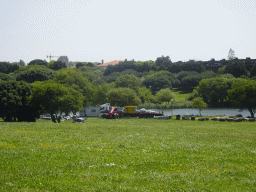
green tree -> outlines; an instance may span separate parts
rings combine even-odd
[[[225,73],[227,74],[222,74],[218,77],[220,77],[228,79],[233,79],[234,81],[235,77],[231,74]]]
[[[115,82],[117,78],[122,74],[118,72],[112,72],[114,73],[110,73],[112,74],[108,76],[104,76],[103,79],[108,83]]]
[[[0,72],[3,73],[8,74],[13,72],[19,69],[21,67],[17,64],[11,64],[7,62],[0,62]]]
[[[106,82],[103,75],[104,73],[104,69],[100,67],[96,67],[82,66],[84,67],[76,68],[77,71],[81,72],[83,76],[87,78],[90,82],[96,85],[103,83],[105,83]]]
[[[68,94],[64,95],[63,97],[63,101],[59,109],[61,113],[64,112],[67,116],[70,111],[72,111],[74,115],[78,111],[80,111],[83,106],[83,98],[82,94],[78,91],[73,89],[74,88],[68,88]]]
[[[144,86],[142,88],[141,86],[138,90],[138,97],[141,99],[142,103],[147,102],[155,102],[155,97],[153,96],[151,91],[149,90],[151,89],[149,89]]]
[[[0,81],[0,112],[0,117],[1,117],[6,121],[16,121],[18,118],[18,121],[35,121],[35,119],[38,115],[36,111],[32,108],[28,106],[28,98],[31,94],[31,92],[32,86],[29,84],[23,81],[19,82],[15,81]]]
[[[49,69],[45,68],[35,68],[31,67],[33,68],[27,68],[19,73],[17,73],[16,80],[19,81],[24,81],[30,83],[37,81],[43,81],[53,79],[55,75],[55,72]]]
[[[57,61],[55,62],[51,65],[51,69],[55,70],[64,69],[62,68],[67,68],[66,64],[63,62],[61,61]]]
[[[83,97],[81,93],[65,85],[58,84],[52,81],[45,81],[43,82],[35,82],[32,91],[32,93],[29,98],[29,105],[35,108],[42,113],[42,112],[47,111],[51,116],[53,121],[55,122],[55,118],[54,115],[58,112],[63,112],[78,111],[82,108],[83,104]]]
[[[132,89],[136,91],[137,92],[140,85],[140,83],[139,78],[133,75],[131,75],[125,74],[127,75],[122,75],[118,77],[115,83],[116,85],[116,87],[127,87]]]
[[[251,69],[250,72],[250,77],[252,77],[256,76],[256,64],[254,64]]]
[[[94,92],[93,90],[92,103],[93,106],[101,105],[108,102],[108,98],[107,97],[108,91],[114,88],[115,87],[115,83],[109,83],[111,84],[104,83],[106,84],[99,85],[95,85],[93,88]]]
[[[251,118],[252,116],[253,118],[256,111],[256,81],[252,80],[243,79],[239,79],[234,82],[231,89],[228,91],[228,95],[231,101],[233,102],[235,108],[236,107],[237,107],[241,109],[248,109],[251,114]]]
[[[159,67],[160,70],[164,70],[168,69],[169,65],[171,65],[172,62],[171,61],[169,56],[164,57],[162,54],[162,57],[158,57],[155,62],[155,64],[158,68]]]
[[[192,101],[194,99],[201,96],[200,95],[198,92],[198,89],[194,89],[192,92],[192,93],[189,94],[187,98],[188,101]]]
[[[222,66],[224,67],[220,67],[217,72],[219,74],[224,74],[225,72],[226,66]]]
[[[140,104],[141,102],[140,98],[137,95],[135,91],[129,88],[116,88],[109,90],[109,91],[107,95],[108,99],[108,100],[111,105],[118,106],[131,106],[136,105],[136,106]]]
[[[147,72],[151,70],[155,70],[155,72],[157,68],[154,61],[146,61],[142,62],[136,62],[135,65],[135,69],[133,69],[139,72]]]
[[[16,79],[12,76],[13,75],[2,73],[0,71],[0,79],[3,80],[7,81],[14,80]]]
[[[88,63],[86,66],[91,67],[95,67],[95,65],[93,63],[89,62]]]
[[[81,67],[83,67],[87,65],[87,63],[83,63],[79,62],[76,64],[76,68],[79,69]]]
[[[154,94],[158,91],[165,88],[172,88],[172,81],[174,81],[174,74],[171,73],[167,71],[161,71],[154,73],[149,73],[152,75],[147,76],[143,82],[141,83],[152,91],[152,94]]]
[[[229,79],[217,77],[217,78],[204,79],[200,81],[200,82],[197,88],[198,93],[199,93],[206,103],[207,103],[212,106],[221,106],[229,104],[227,95],[228,96],[227,92],[231,87],[233,81],[231,80],[233,79]]]
[[[24,61],[22,60],[20,60],[19,65],[22,67],[26,67],[26,65]]]
[[[199,97],[195,98],[192,100],[192,107],[195,108],[199,109],[199,113],[201,117],[201,110],[207,107],[207,105],[203,100],[203,98]]]
[[[179,69],[180,67],[180,71],[194,71],[199,73],[203,73],[201,72],[205,71],[205,67],[202,64],[202,62],[197,62],[193,60],[189,60],[191,61],[185,62],[180,64]]]
[[[224,68],[224,73],[228,73],[233,75],[235,77],[240,77],[242,75],[247,75],[247,73],[246,66],[244,61],[234,60],[236,61],[232,61],[228,62],[228,65],[227,63],[225,70]]]
[[[47,66],[48,62],[47,64],[47,61],[39,59],[35,59],[35,60],[30,61],[28,65],[42,65]]]
[[[87,106],[91,104],[92,100],[92,96],[93,92],[91,83],[89,81],[86,77],[84,77],[82,73],[74,69],[62,69],[58,71],[57,72],[54,79],[53,80],[57,83],[66,85],[75,89],[76,90],[80,91],[84,97],[83,104],[84,102],[84,106]]]
[[[201,76],[200,75],[196,76],[194,75],[190,75],[182,78],[180,86],[181,88],[190,92],[198,85],[201,79]]]
[[[51,60],[47,65],[48,68],[52,69],[53,64],[57,61],[54,60]]]
[[[157,92],[155,96],[157,101],[160,103],[164,102],[168,102],[168,105],[172,98],[174,101],[175,96],[172,91],[168,88],[165,89],[161,89],[161,90]]]
[[[189,76],[200,76],[200,73],[193,71],[182,71],[178,73],[177,72],[176,78],[180,80],[181,81],[184,77]]]
[[[202,79],[213,78],[217,77],[217,74],[213,71],[206,71],[204,72],[203,72],[200,74],[201,78]]]

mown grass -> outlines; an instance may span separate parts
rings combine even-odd
[[[49,121],[43,121],[35,123],[0,123],[0,191],[212,191],[256,191],[256,140],[255,122],[221,122],[209,121],[205,122],[178,120],[164,120],[129,118],[113,120],[94,118],[88,118],[84,124],[74,124],[68,121],[55,124]]]
[[[175,96],[175,101],[178,102],[182,101],[186,101],[189,95],[189,93],[182,93],[182,91],[179,91],[174,89],[173,92]]]

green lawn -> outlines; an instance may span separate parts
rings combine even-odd
[[[164,120],[131,118],[110,120],[97,118],[90,118],[83,124],[75,124],[70,121],[55,124],[50,121],[42,121],[35,123],[10,123],[0,122],[0,191],[136,191],[256,191],[256,132],[255,128],[256,122],[222,122],[208,121],[204,122],[179,120]]]
[[[189,95],[189,93],[183,93],[180,91],[176,91],[174,90],[173,92],[175,96],[175,101],[177,102],[182,101],[186,101]]]

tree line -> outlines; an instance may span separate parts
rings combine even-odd
[[[254,72],[254,65],[250,72],[244,70],[244,63],[239,63],[231,62],[219,69],[216,73],[212,71],[206,71],[201,65],[194,63],[194,69],[191,61],[183,65],[183,71],[171,71],[169,65],[172,65],[169,58],[161,56],[154,61],[139,62],[131,61],[124,61],[115,66],[110,66],[105,70],[92,63],[77,63],[76,67],[69,69],[66,68],[65,64],[54,61],[48,62],[41,60],[33,60],[26,66],[22,66],[18,64],[12,64],[4,62],[0,62],[0,96],[2,99],[0,103],[1,110],[0,115],[6,121],[34,121],[40,114],[49,113],[52,117],[57,113],[61,113],[66,114],[71,111],[75,112],[86,106],[99,105],[105,103],[110,103],[117,106],[132,105],[138,105],[148,103],[159,103],[174,104],[176,101],[172,90],[180,90],[189,94],[188,102],[196,103],[198,107],[207,105],[211,107],[231,107],[235,106],[247,108],[253,117],[255,110],[255,106],[252,99],[255,95],[254,90],[255,77]],[[240,94],[248,100],[236,100],[234,95],[238,92],[237,85],[242,91]],[[115,69],[108,75],[106,75],[109,68]],[[246,101],[251,101],[248,106]],[[247,84],[246,90],[243,84]],[[135,69],[130,67],[135,65]]]

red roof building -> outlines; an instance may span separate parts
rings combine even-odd
[[[120,62],[125,61],[123,60],[115,60],[110,62],[104,63],[103,64],[103,60],[102,59],[102,64],[96,66],[107,68],[108,65],[116,65]]]

